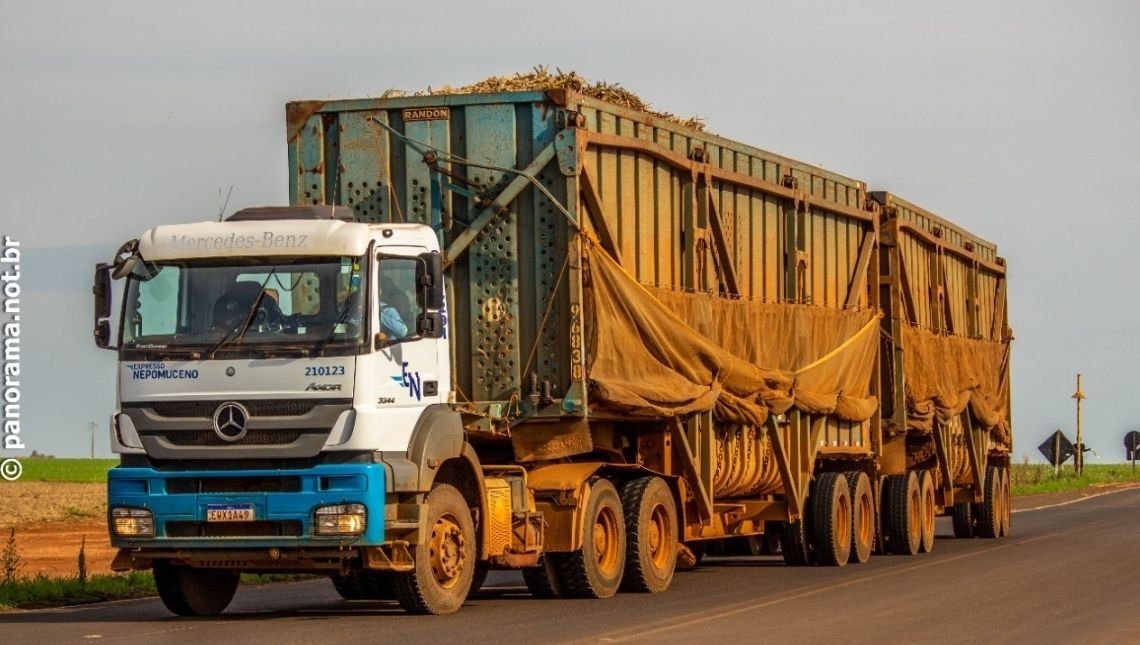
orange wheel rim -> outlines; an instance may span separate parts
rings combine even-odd
[[[461,528],[457,520],[451,514],[446,514],[437,519],[433,526],[429,543],[429,563],[434,579],[444,588],[451,588],[457,584],[463,572],[467,557],[465,539]]]
[[[656,504],[651,513],[651,521],[649,522],[647,539],[651,560],[654,566],[660,569],[665,568],[668,564],[670,552],[670,536],[673,529],[667,512],[664,506]]]
[[[620,556],[618,545],[618,522],[613,510],[607,507],[600,511],[595,521],[593,530],[594,548],[599,569],[607,575],[616,575]]]

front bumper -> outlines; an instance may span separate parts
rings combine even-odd
[[[294,470],[194,470],[165,472],[149,468],[115,467],[108,474],[108,514],[115,507],[144,508],[154,513],[154,537],[121,537],[111,533],[111,546],[128,549],[214,549],[340,547],[378,546],[384,542],[385,494],[384,467],[380,464],[337,464]],[[367,513],[364,533],[357,536],[317,536],[314,531],[314,512],[317,507],[353,503],[364,505]],[[207,508],[226,505],[247,505],[253,508],[254,522],[207,522]]]

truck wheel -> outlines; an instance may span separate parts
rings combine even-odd
[[[784,523],[781,539],[781,553],[785,563],[791,566],[807,566],[815,563],[805,524],[806,512],[805,517],[791,522]]]
[[[568,596],[580,598],[606,598],[615,595],[619,588],[625,566],[626,552],[626,541],[624,516],[619,496],[613,484],[607,480],[599,479],[591,485],[587,506],[583,515],[583,546],[575,552],[557,555],[561,578]]]
[[[869,479],[863,471],[849,471],[844,473],[849,489],[852,511],[851,561],[858,563],[864,563],[869,560],[875,539],[876,529],[876,517],[874,500]]]
[[[561,598],[566,596],[565,590],[561,580],[556,562],[557,554],[546,553],[542,559],[542,563],[538,567],[522,569],[523,577],[527,588],[534,597],[545,599]]]
[[[670,585],[675,571],[677,556],[678,521],[676,507],[671,491],[665,482],[659,477],[642,477],[628,482],[621,489],[621,502],[624,513],[627,548],[625,559],[625,568],[621,590],[628,591],[656,593],[665,591]]]
[[[1001,476],[1000,469],[995,466],[988,466],[985,474],[983,494],[983,502],[974,510],[978,511],[977,530],[977,536],[984,538],[995,538],[1000,537],[1002,519],[1001,500]]]
[[[920,553],[930,553],[934,547],[936,514],[934,483],[932,474],[930,470],[923,470],[920,479],[920,499],[921,539],[919,549]]]
[[[852,536],[852,509],[848,483],[842,474],[834,472],[821,473],[810,498],[812,537],[812,545],[819,564],[830,566],[843,566],[847,564],[851,552]]]
[[[453,485],[440,483],[435,485],[425,499],[427,524],[420,544],[413,546],[414,571],[392,575],[397,600],[409,614],[448,614],[458,610],[468,595],[474,576],[476,562],[474,552],[475,534],[469,509],[463,497]]]
[[[219,614],[226,609],[234,597],[239,581],[239,574],[233,571],[195,568],[171,564],[162,560],[155,563],[153,572],[156,586],[161,600],[168,610],[179,616],[211,616]]]
[[[888,545],[892,553],[900,555],[917,555],[922,536],[920,512],[921,497],[918,479],[913,470],[903,474],[888,476],[884,484],[885,501],[884,506],[886,510]]]
[[[395,598],[395,594],[390,573],[381,571],[357,571],[345,576],[331,576],[332,583],[339,595],[346,600],[390,600]]]
[[[974,504],[967,502],[963,503],[956,503],[953,507],[953,527],[955,538],[973,538],[975,534],[975,524],[973,512]]]
[[[1002,512],[1001,533],[1002,537],[1010,535],[1011,509],[1011,497],[1010,486],[1009,469],[1002,467],[1001,470],[1002,489],[1001,502]]]

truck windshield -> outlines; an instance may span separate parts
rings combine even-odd
[[[283,351],[287,346],[302,352],[317,348],[343,351],[356,348],[365,336],[364,298],[366,263],[354,257],[310,258],[292,259],[252,259],[248,262],[229,258],[224,262],[197,260],[148,264],[129,278],[122,327],[122,350],[240,352],[254,350]]]

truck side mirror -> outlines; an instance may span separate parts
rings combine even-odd
[[[421,313],[417,316],[416,325],[416,331],[418,336],[428,338],[440,338],[444,336],[444,320],[442,312],[429,310]]]
[[[114,280],[111,274],[116,270],[113,266],[106,263],[98,263],[95,270],[92,291],[94,298],[94,324],[93,333],[96,346],[100,348],[113,350],[117,349],[114,334],[118,327],[122,292],[122,282]]]
[[[444,285],[442,257],[437,251],[419,254],[416,272],[417,291],[423,295],[424,308],[433,311],[443,310],[444,304]]]

